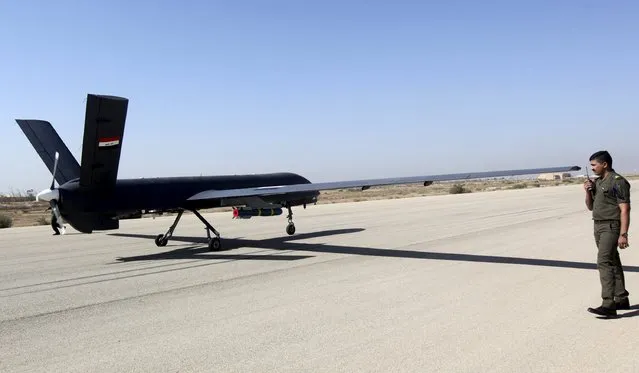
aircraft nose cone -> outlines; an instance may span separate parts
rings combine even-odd
[[[59,201],[59,192],[57,189],[51,190],[52,189],[47,189],[42,191],[36,195],[36,201],[50,201],[54,199]]]

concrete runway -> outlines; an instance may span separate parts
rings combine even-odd
[[[152,238],[172,224],[172,217],[123,221],[119,231],[53,236],[49,226],[0,230],[0,372],[514,372],[576,372],[639,371],[635,340],[639,324],[639,232],[636,210],[632,212],[629,248],[622,252],[632,309],[616,319],[603,321],[585,310],[602,302],[590,216],[584,205],[582,185],[560,187],[318,206],[293,210],[298,233],[291,238],[285,234],[286,220],[283,216],[236,221],[229,213],[205,215],[221,231],[226,252],[207,252],[204,227],[194,215],[184,215],[168,247],[156,248]]]

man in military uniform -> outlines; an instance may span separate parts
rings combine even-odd
[[[603,300],[601,306],[594,308],[588,308],[589,312],[607,317],[616,316],[619,309],[629,309],[628,292],[625,287],[625,280],[619,253],[617,248],[624,249],[628,247],[628,235],[630,211],[630,184],[626,179],[614,171],[612,167],[612,158],[607,151],[599,151],[590,156],[591,169],[598,177],[594,182],[588,178],[583,185],[586,192],[586,206],[591,211],[594,224],[594,236],[598,251],[597,262],[602,290],[601,295]]]

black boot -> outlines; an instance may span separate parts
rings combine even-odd
[[[629,299],[627,297],[620,300],[618,300],[615,302],[617,311],[618,310],[626,310],[630,309]]]
[[[595,308],[588,308],[588,312],[602,316],[607,317],[612,317],[617,316],[617,313],[615,308],[609,308],[602,306]]]

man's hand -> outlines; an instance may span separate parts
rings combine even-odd
[[[585,204],[589,211],[593,211],[593,193],[594,183],[591,179],[587,178],[584,182],[583,186],[585,191],[586,191]]]
[[[591,191],[594,186],[594,184],[592,180],[590,179],[586,179],[583,186],[585,191]]]
[[[618,246],[620,249],[624,249],[628,247],[629,247],[628,240],[627,236],[619,236],[618,242]]]
[[[618,240],[618,244],[619,248],[624,249],[628,247],[628,241],[627,232],[629,231],[630,217],[630,203],[619,203],[619,207],[621,211],[621,219],[620,224],[621,222],[620,230],[621,234]]]

